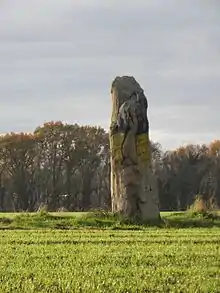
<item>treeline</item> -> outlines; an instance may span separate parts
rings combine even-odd
[[[23,133],[16,134],[12,133],[0,136],[0,211],[34,211],[43,205],[47,205],[48,209],[55,211],[59,210],[78,211],[94,208],[111,209],[110,190],[109,138],[107,132],[99,127],[72,125],[59,122],[49,122],[38,128],[31,134]],[[160,206],[161,210],[184,210],[194,201],[196,195],[200,194],[206,201],[211,200],[216,204],[220,205],[220,141],[216,141],[208,145],[189,145],[173,151],[163,152],[160,144],[152,142],[153,169],[158,179]]]

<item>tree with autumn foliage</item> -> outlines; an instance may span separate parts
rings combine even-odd
[[[103,207],[109,202],[108,183],[109,161],[108,154],[108,134],[101,128],[94,127],[64,124],[61,122],[49,122],[36,129],[33,134],[26,134],[22,133],[18,134],[11,133],[1,137],[0,144],[0,180],[1,187],[0,202],[2,210],[27,210],[32,211],[37,209],[42,204],[46,204],[50,210],[56,210],[63,207],[69,210],[78,210],[87,209],[91,207],[95,204],[97,208],[101,203]],[[96,197],[96,201],[90,197],[91,193]]]

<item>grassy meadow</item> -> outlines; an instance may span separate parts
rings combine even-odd
[[[162,213],[163,222],[152,224],[138,225],[118,218],[114,215],[94,213],[54,213],[40,212],[32,214],[0,214],[0,293],[19,292],[25,293],[38,292],[44,293],[101,292],[119,292],[123,293],[130,292],[205,292],[220,292],[220,214],[172,213]]]

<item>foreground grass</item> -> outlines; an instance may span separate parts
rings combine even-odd
[[[78,230],[6,230],[0,231],[0,292],[44,293],[97,292],[121,293],[130,292],[172,292],[215,293],[220,292],[220,229],[216,228],[172,229],[147,228],[149,230],[137,231],[90,230],[86,229]]]

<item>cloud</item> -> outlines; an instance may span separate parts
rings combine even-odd
[[[168,0],[165,6],[163,0],[145,1],[146,0],[120,2],[113,0],[100,1],[96,0],[62,0],[10,0],[0,2],[0,100],[1,104],[0,121],[0,132],[13,131],[28,131],[48,120],[63,120],[85,124],[99,124],[108,129],[111,107],[109,92],[112,79],[117,75],[129,74],[134,75],[144,88],[149,101],[149,113],[152,139],[160,142],[166,148],[175,147],[186,141],[196,143],[201,141],[208,142],[220,135],[218,109],[220,105],[219,95],[220,91],[220,33],[219,2],[214,0],[210,1]]]

